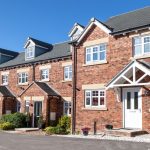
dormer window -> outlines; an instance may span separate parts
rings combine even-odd
[[[28,47],[26,50],[26,59],[30,59],[34,58],[34,47],[32,46],[33,47]]]

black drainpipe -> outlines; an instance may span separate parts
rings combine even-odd
[[[33,72],[32,77],[32,81],[35,81],[35,64],[32,65]]]
[[[75,44],[72,44],[73,48],[73,101],[72,105],[73,103],[72,110],[72,134],[75,134],[76,122],[76,82],[77,76],[76,78],[77,74],[76,76],[77,62],[77,50]]]

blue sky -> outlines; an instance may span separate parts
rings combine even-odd
[[[118,14],[123,13],[137,9],[147,6],[150,6],[150,0],[0,0],[0,47],[12,50],[23,51],[23,47],[26,40],[28,36],[29,36],[51,43],[57,43],[68,40],[68,33],[72,27],[75,22],[79,22],[80,24],[85,25],[89,22],[90,18],[95,17],[103,21],[107,20],[110,17]]]

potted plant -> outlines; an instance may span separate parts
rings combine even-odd
[[[86,127],[85,127],[81,129],[82,131],[84,136],[87,136],[89,133],[90,128]]]
[[[113,125],[107,124],[105,126],[106,129],[111,130],[113,129]]]
[[[45,127],[45,121],[43,120],[43,116],[41,114],[38,120],[38,128],[40,129],[44,129]]]

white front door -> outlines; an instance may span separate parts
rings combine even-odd
[[[141,90],[142,89],[134,87],[136,88],[127,88],[123,89],[123,100],[124,116],[124,128],[143,129],[142,128],[142,95]]]

